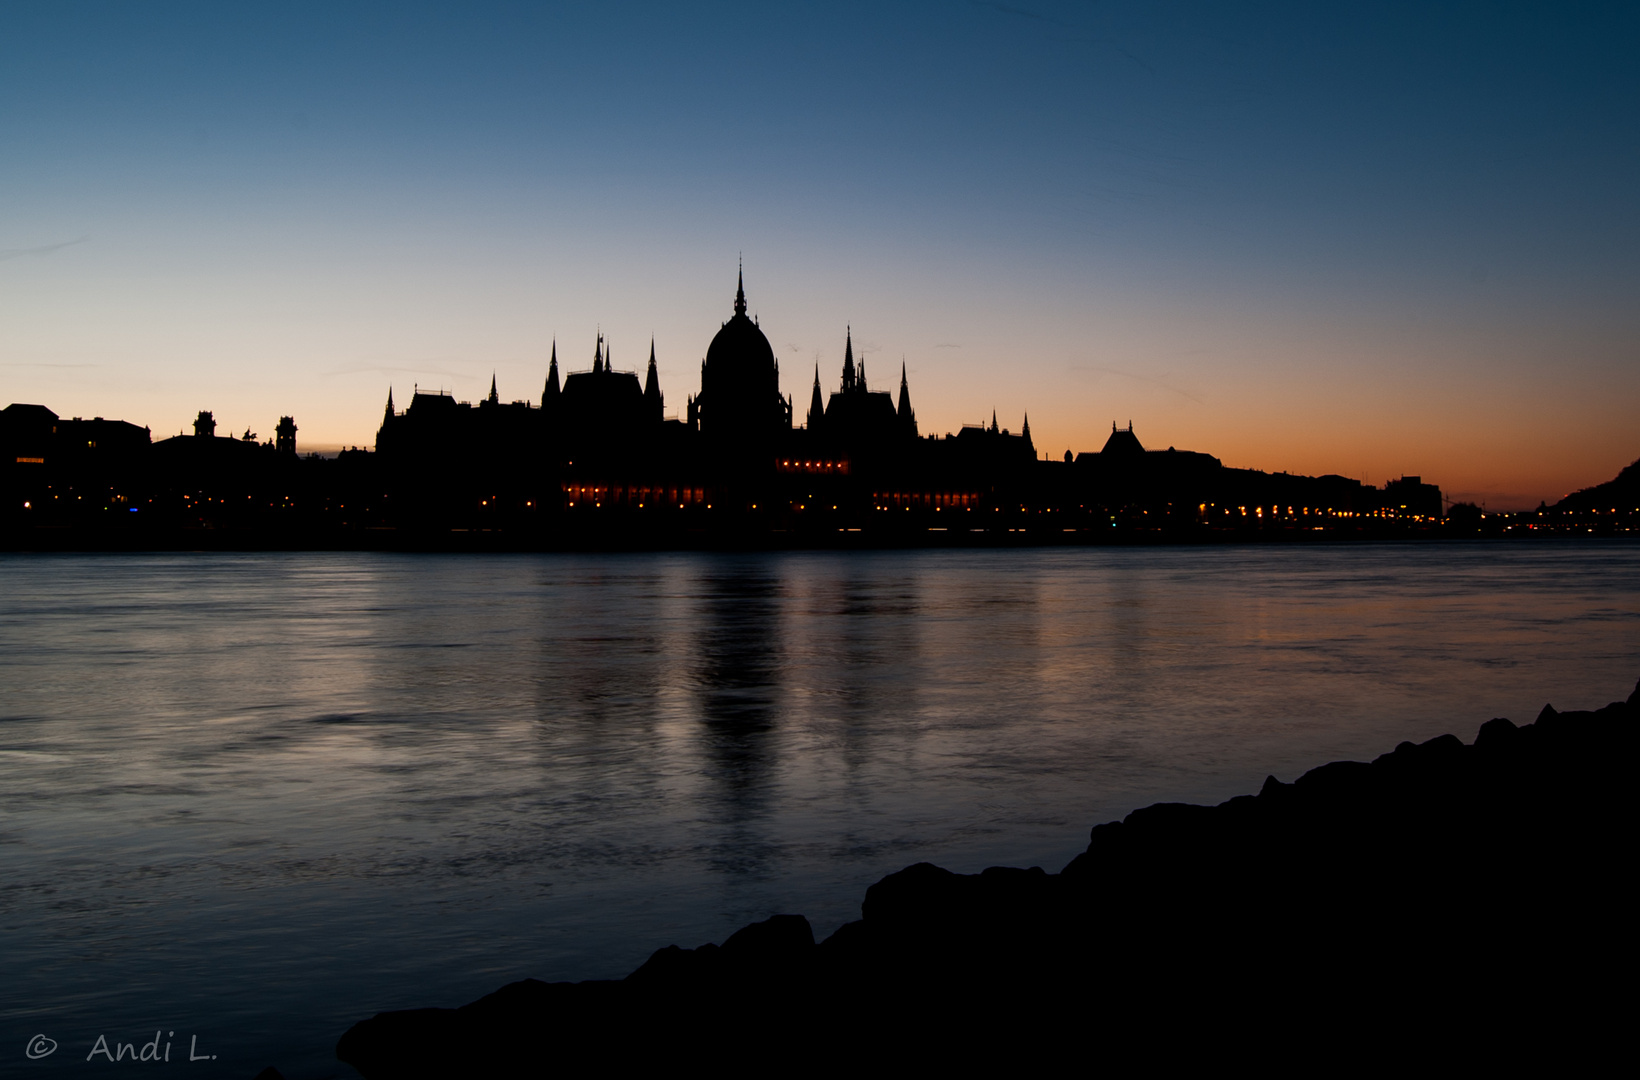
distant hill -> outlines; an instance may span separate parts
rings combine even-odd
[[[1622,470],[1613,480],[1575,492],[1559,501],[1552,509],[1565,511],[1584,512],[1594,510],[1607,511],[1616,510],[1632,512],[1640,508],[1640,458]]]

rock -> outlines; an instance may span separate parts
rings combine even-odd
[[[1477,751],[1488,753],[1501,752],[1514,745],[1518,737],[1520,729],[1508,719],[1499,717],[1491,720],[1481,726],[1474,745]]]
[[[1345,1053],[1356,1067],[1402,1068],[1408,1060],[1457,1068],[1588,1068],[1623,1051],[1626,997],[1605,991],[1634,961],[1631,874],[1637,694],[1592,713],[1545,710],[1524,728],[1499,717],[1484,724],[1471,747],[1451,735],[1402,745],[1370,762],[1335,762],[1213,807],[1158,803],[1091,830],[1087,848],[1058,874],[999,866],[968,876],[920,862],[869,887],[861,916],[818,944],[802,916],[781,914],[739,930],[719,946],[660,949],[624,981],[576,984],[516,983],[461,1009],[381,1013],[344,1034],[337,1055],[369,1078],[528,1073],[564,1068],[679,1068],[691,1064],[729,1073],[833,1072],[843,1068],[1000,1070],[1062,1062],[1121,1069],[1264,1067],[1271,1060],[1336,1060]]]
[[[722,947],[725,956],[743,964],[760,967],[796,962],[816,946],[812,929],[804,915],[774,915],[767,920],[746,926],[729,937]]]
[[[1337,761],[1312,769],[1297,778],[1293,785],[1300,794],[1311,797],[1346,798],[1359,793],[1370,781],[1368,763],[1350,761]]]

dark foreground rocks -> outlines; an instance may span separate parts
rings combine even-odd
[[[919,863],[868,888],[861,917],[817,945],[804,918],[785,914],[741,929],[721,945],[662,949],[624,980],[569,983],[516,982],[466,1007],[383,1013],[355,1025],[339,1041],[337,1055],[369,1078],[557,1074],[569,1068],[619,1072],[686,1067],[732,1073],[822,1073],[840,1068],[1162,1070],[1240,1065],[1284,1071],[1592,1069],[1624,1055],[1633,1009],[1636,728],[1640,728],[1640,691],[1595,713],[1544,710],[1532,725],[1490,720],[1468,746],[1453,735],[1402,746],[1370,763],[1337,762],[1214,807],[1159,803],[1092,830],[1090,846],[1058,874],[1000,867],[964,876]]]

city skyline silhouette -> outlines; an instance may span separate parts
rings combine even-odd
[[[737,276],[731,317],[723,321],[702,362],[697,390],[684,394],[683,418],[667,412],[653,341],[644,378],[615,367],[612,347],[598,334],[590,369],[561,372],[555,342],[539,402],[502,399],[496,377],[478,404],[416,387],[402,410],[389,389],[373,449],[348,449],[333,460],[298,452],[296,418],[284,414],[265,442],[252,430],[221,437],[213,410],[199,410],[191,433],[153,441],[150,429],[103,418],[63,420],[43,405],[15,403],[0,411],[0,518],[9,544],[63,543],[72,535],[101,543],[192,544],[208,531],[229,529],[239,545],[467,544],[458,534],[492,534],[505,546],[692,546],[721,543],[806,546],[851,541],[916,545],[985,542],[1075,543],[1287,536],[1474,533],[1485,517],[1448,521],[1440,487],[1407,475],[1377,487],[1337,475],[1312,477],[1229,468],[1208,452],[1146,449],[1132,425],[1115,423],[1099,451],[1038,453],[1026,412],[1016,433],[992,419],[946,434],[920,433],[908,372],[901,366],[898,394],[872,389],[865,361],[856,359],[848,326],[836,389],[826,393],[816,364],[806,415],[782,389],[778,359],[748,303],[743,269]],[[1636,507],[1601,524],[1625,529]]]

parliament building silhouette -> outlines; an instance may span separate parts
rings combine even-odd
[[[1028,422],[1019,435],[977,425],[949,438],[920,438],[903,365],[897,395],[870,389],[863,361],[855,362],[851,330],[846,330],[840,388],[825,396],[817,366],[806,417],[794,427],[794,400],[781,392],[779,364],[767,337],[748,313],[743,274],[736,287],[732,317],[719,328],[702,360],[699,391],[687,397],[682,419],[667,419],[652,340],[645,377],[617,369],[602,334],[595,343],[591,369],[561,376],[555,342],[540,403],[501,402],[493,379],[489,396],[473,406],[442,393],[416,391],[407,409],[396,411],[391,393],[375,445],[381,466],[397,490],[434,518],[450,512],[449,500],[467,498],[465,478],[483,477],[491,489],[479,504],[534,509],[537,502],[554,502],[560,510],[641,509],[645,511],[707,509],[726,513],[857,514],[867,503],[874,509],[976,509],[1004,475],[1035,463]]]

